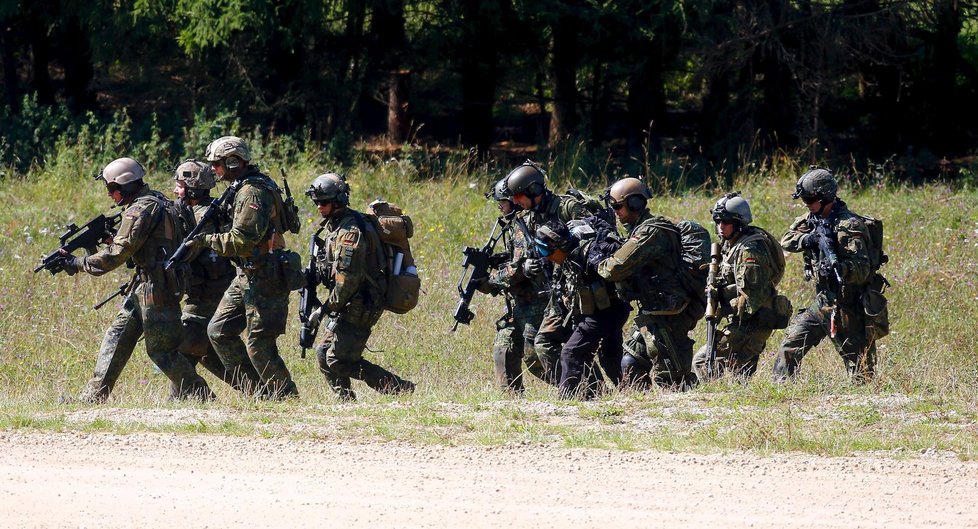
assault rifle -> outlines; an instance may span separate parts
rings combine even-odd
[[[716,362],[716,332],[720,317],[719,304],[719,296],[717,286],[717,279],[721,257],[720,243],[712,243],[710,259],[708,266],[708,273],[706,291],[706,310],[705,315],[707,335],[706,339],[707,357],[707,371],[712,374],[717,373]]]
[[[309,250],[309,260],[303,272],[306,285],[299,290],[299,316],[300,324],[299,345],[301,349],[301,358],[305,358],[306,350],[313,346],[318,330],[322,315],[322,303],[318,298],[316,293],[319,282],[319,276],[316,266],[319,250],[324,242],[318,235],[322,232],[322,228],[310,237]]]
[[[457,288],[460,300],[453,315],[455,322],[451,329],[454,333],[460,323],[468,325],[474,317],[474,313],[468,308],[479,285],[489,276],[489,270],[493,264],[493,249],[508,227],[510,220],[505,216],[499,216],[494,224],[487,241],[481,248],[465,247],[463,251],[462,271],[458,281]]]
[[[66,226],[66,230],[59,238],[59,248],[44,256],[39,265],[33,270],[35,274],[44,268],[54,275],[64,270],[64,265],[69,254],[79,249],[84,249],[90,255],[96,252],[98,244],[115,236],[121,219],[121,213],[107,217],[102,213],[79,228],[74,222]]]
[[[233,181],[217,200],[212,201],[207,208],[199,221],[196,225],[186,236],[178,248],[166,262],[164,266],[167,271],[175,265],[185,260],[190,250],[188,244],[200,234],[208,223],[216,220],[221,211],[228,202],[232,200],[241,184],[240,181]]]
[[[820,280],[827,286],[826,297],[827,302],[833,306],[830,318],[830,336],[835,339],[837,327],[837,303],[844,282],[840,272],[841,267],[835,247],[834,236],[827,221],[821,219],[815,226],[814,232],[818,241],[819,257],[815,267]]]

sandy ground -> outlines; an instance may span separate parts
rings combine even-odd
[[[978,464],[939,454],[901,461],[871,458],[823,458],[804,455],[761,457],[746,454],[706,455],[565,449],[530,446],[500,448],[415,446],[389,443],[356,444],[321,441],[163,434],[54,434],[17,431],[0,432],[0,527],[104,528],[109,527],[609,527],[814,527],[865,528],[978,527]]]

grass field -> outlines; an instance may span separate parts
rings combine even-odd
[[[58,403],[61,396],[75,396],[90,375],[102,334],[114,315],[114,302],[97,312],[90,307],[127,279],[123,270],[99,278],[31,273],[40,255],[55,248],[63,226],[111,209],[103,187],[89,177],[97,167],[93,160],[63,156],[26,175],[7,175],[0,183],[0,345],[0,428],[112,431],[167,431],[273,436],[400,439],[415,442],[501,445],[524,443],[686,451],[747,450],[765,452],[796,451],[840,455],[877,450],[895,456],[931,451],[949,451],[969,460],[978,456],[978,371],[973,330],[978,319],[978,191],[939,185],[916,187],[883,184],[840,192],[854,211],[884,219],[890,263],[882,270],[894,287],[889,292],[892,334],[880,342],[879,379],[865,386],[851,385],[832,346],[826,342],[809,354],[795,383],[772,385],[768,375],[781,331],[769,341],[757,376],[746,385],[725,378],[688,392],[612,393],[592,403],[560,402],[551,388],[532,380],[523,399],[510,399],[493,387],[490,352],[495,320],[502,309],[500,300],[477,296],[473,324],[450,333],[461,246],[482,244],[496,212],[482,194],[501,173],[469,172],[457,167],[436,180],[420,179],[415,165],[406,159],[349,168],[355,206],[381,196],[404,207],[418,227],[413,242],[424,290],[419,307],[405,316],[385,315],[369,342],[367,357],[418,383],[416,395],[392,400],[355,383],[360,403],[341,405],[331,395],[312,357],[299,359],[294,304],[288,332],[278,342],[303,398],[295,403],[255,403],[208,378],[220,398],[214,403],[167,402],[167,383],[138,346],[110,401],[102,407]],[[804,207],[790,198],[796,175],[787,167],[738,176],[736,186],[751,202],[756,223],[779,236]],[[665,216],[694,219],[709,227],[709,209],[721,191],[702,190],[654,197],[650,209]],[[798,309],[811,303],[814,288],[802,280],[800,256],[791,254],[782,288]],[[323,168],[300,162],[286,168],[298,195]],[[310,201],[298,198],[307,227],[289,243],[302,253],[318,219]],[[170,175],[156,170],[149,179],[153,187],[171,193]],[[704,332],[702,323],[695,332],[700,343]]]

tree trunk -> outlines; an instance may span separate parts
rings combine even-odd
[[[409,110],[409,100],[408,83],[410,72],[405,70],[390,73],[388,95],[388,135],[392,143],[404,143],[409,139],[411,120]]]
[[[552,113],[549,146],[554,147],[570,138],[577,128],[578,124],[577,108],[578,94],[576,79],[579,60],[579,52],[577,41],[579,34],[576,19],[572,13],[559,18],[552,29],[552,47],[551,74],[553,82],[554,103]]]
[[[51,58],[50,44],[47,29],[42,21],[35,19],[31,23],[28,32],[31,49],[32,69],[31,85],[33,90],[37,95],[37,99],[39,103],[47,105],[55,102],[53,85],[47,68]]]

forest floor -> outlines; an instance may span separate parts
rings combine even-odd
[[[0,431],[0,527],[63,527],[470,527],[809,527],[869,528],[978,527],[978,504],[973,501],[978,485],[978,461],[962,462],[951,454],[934,451],[899,460],[872,454],[833,458],[794,453],[762,456],[738,452],[702,455],[649,451],[628,452],[529,445],[495,447],[418,445],[392,442],[240,437],[162,433],[55,433],[26,430]]]

